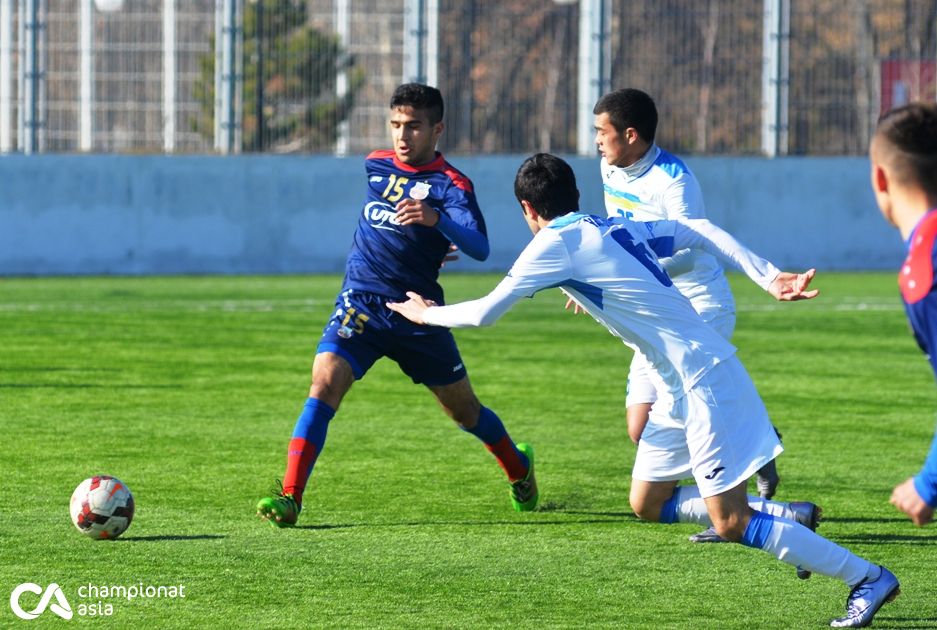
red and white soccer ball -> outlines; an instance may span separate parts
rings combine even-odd
[[[70,505],[71,520],[81,533],[96,539],[113,539],[118,537],[130,526],[134,513],[134,500],[130,490],[123,482],[111,476],[101,475],[89,478],[80,483],[71,496]]]

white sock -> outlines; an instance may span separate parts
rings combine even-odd
[[[751,520],[743,538],[742,544],[762,549],[782,561],[800,568],[831,577],[839,578],[852,587],[868,577],[872,577],[880,573],[877,566],[828,540],[796,522],[785,518],[756,513]]]
[[[698,487],[694,485],[676,487],[674,497],[670,500],[675,502],[676,512],[676,522],[697,523],[708,527],[712,526],[704,500],[700,496]],[[788,503],[780,503],[749,495],[748,502],[752,509],[772,515],[794,520],[794,514]]]

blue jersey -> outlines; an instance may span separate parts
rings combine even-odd
[[[920,221],[911,234],[908,243],[908,254],[898,279],[908,318],[918,345],[927,354],[933,370],[937,376],[937,288],[934,271],[937,266],[937,252],[934,247],[937,240],[937,210],[931,210]],[[937,437],[935,437],[930,453],[921,472],[915,479],[915,486],[919,495],[931,506],[937,506]]]
[[[343,290],[350,289],[378,294],[396,300],[406,300],[405,291],[414,291],[442,305],[444,292],[438,282],[439,269],[455,234],[468,235],[483,240],[484,253],[487,257],[487,232],[470,180],[452,166],[438,153],[432,162],[414,168],[399,161],[391,149],[372,152],[366,159],[366,172],[368,180],[367,197],[347,260]],[[433,227],[418,225],[399,225],[395,219],[395,204],[406,197],[421,199],[440,213],[440,223]]]

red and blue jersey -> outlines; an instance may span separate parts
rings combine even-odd
[[[917,343],[927,356],[937,377],[937,289],[934,270],[937,265],[937,251],[934,246],[937,241],[937,210],[931,210],[920,220],[908,239],[908,254],[899,274],[898,280],[907,315]],[[937,506],[937,438],[935,438],[929,455],[921,472],[915,479],[915,486],[920,496],[931,506]]]
[[[471,182],[466,176],[453,167],[438,153],[432,162],[416,167],[399,162],[391,149],[371,152],[365,163],[368,182],[367,196],[347,260],[343,288],[373,293],[397,300],[404,299],[406,291],[414,291],[441,304],[444,292],[438,282],[439,269],[451,243],[455,243],[467,255],[482,260],[488,256],[487,230]],[[401,225],[395,221],[395,206],[399,201],[407,198],[422,199],[441,214],[437,226]]]

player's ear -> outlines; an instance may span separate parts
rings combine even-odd
[[[872,165],[872,173],[871,175],[873,188],[876,193],[887,193],[889,185],[887,172],[880,164],[874,163]]]
[[[539,214],[529,202],[525,200],[520,201],[522,207],[523,213],[526,217],[534,221],[538,218]]]

